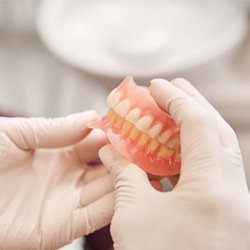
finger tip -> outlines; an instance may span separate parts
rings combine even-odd
[[[174,79],[170,82],[173,84],[185,84],[190,85],[190,83],[187,79],[180,77]]]
[[[67,120],[73,121],[77,120],[75,121],[82,121],[86,123],[86,121],[91,121],[97,118],[98,117],[96,111],[94,110],[88,110],[90,111],[78,112],[80,113],[71,114],[67,116],[66,117]]]
[[[166,92],[166,86],[167,86],[172,83],[164,79],[160,78],[156,78],[156,79],[151,80],[151,84],[149,88],[150,93],[151,95],[155,100],[158,104],[160,106],[164,109],[165,107],[165,97],[164,93]]]
[[[108,142],[107,136],[105,132],[101,129],[97,128],[92,129],[91,127],[92,130],[90,136],[92,141],[93,140],[103,141],[107,142],[105,144],[109,143]]]
[[[155,86],[161,85],[169,83],[170,82],[162,78],[156,78],[151,80],[151,84],[150,87]]]
[[[97,112],[94,110],[88,110],[90,111],[86,111],[82,113],[82,114],[87,116],[92,119],[96,119],[98,116]]]
[[[149,90],[153,97],[161,96],[162,91],[167,87],[165,86],[172,85],[170,81],[160,78],[156,78],[152,80],[151,79],[151,83],[149,87]]]

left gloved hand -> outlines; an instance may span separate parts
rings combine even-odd
[[[0,250],[16,250],[55,249],[68,243],[80,236],[91,232],[109,223],[113,213],[113,187],[111,178],[104,166],[94,167],[88,167],[87,162],[97,160],[99,148],[105,144],[106,140],[104,135],[95,131],[89,135],[90,129],[85,125],[96,117],[95,112],[86,112],[63,118],[50,119],[40,118],[0,118]]]

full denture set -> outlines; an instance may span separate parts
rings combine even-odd
[[[168,176],[180,173],[180,146],[179,129],[171,117],[158,106],[150,94],[148,88],[136,85],[132,77],[127,77],[119,86],[110,93],[107,99],[109,110],[106,116],[100,120],[91,124],[91,128],[102,128],[106,133],[108,138],[113,145],[123,156],[136,164],[149,173],[160,176]]]

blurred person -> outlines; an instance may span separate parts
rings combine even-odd
[[[119,155],[111,145],[102,146],[107,143],[105,136],[97,131],[90,132],[86,125],[97,117],[94,112],[86,112],[63,118],[52,119],[38,118],[0,118],[1,139],[0,156],[0,235],[1,249],[47,249],[55,249],[82,235],[87,234],[107,224],[112,220],[111,229],[115,249],[123,250],[128,249],[170,249],[174,250],[249,249],[250,217],[250,200],[240,151],[237,139],[232,129],[204,98],[185,80],[179,79],[170,83],[161,79],[152,80],[150,90],[152,95],[161,107],[169,112],[181,129],[182,170],[178,182],[172,191],[164,193],[152,188],[145,172]],[[101,165],[93,168],[90,163],[98,159],[98,151],[102,147],[99,156],[112,175]]]

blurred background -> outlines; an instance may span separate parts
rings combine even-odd
[[[220,112],[236,131],[243,154],[248,181],[250,185],[250,38],[249,1],[214,1],[190,0],[186,1],[148,0],[44,0],[0,0],[0,116],[44,116],[49,117],[62,116],[88,109],[96,109],[101,116],[106,110],[105,96],[127,75],[132,75],[138,83],[148,85],[150,80],[155,77],[163,77],[170,80],[176,77],[184,77],[191,81],[198,89]],[[82,250],[85,243],[85,250],[110,249],[110,239],[106,229],[87,237],[87,244],[79,239],[63,249]]]

